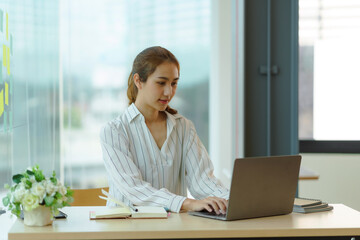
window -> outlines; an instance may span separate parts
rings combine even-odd
[[[32,0],[19,3],[9,0],[0,2],[0,56],[5,56],[9,51],[11,75],[7,71],[6,64],[0,63],[0,193],[3,189],[4,183],[10,183],[12,175],[38,163],[47,175],[54,169],[66,184],[74,188],[87,188],[107,185],[106,173],[103,163],[99,137],[101,126],[123,112],[128,105],[126,94],[128,76],[131,70],[133,60],[137,53],[150,46],[159,45],[169,49],[177,56],[181,66],[179,86],[176,97],[170,105],[193,122],[204,145],[208,147],[210,46],[211,0],[191,1],[160,0],[154,1],[128,0],[64,0],[60,1]],[[1,57],[0,61],[8,58]]]
[[[301,152],[360,152],[360,110],[359,106],[360,98],[359,92],[360,88],[360,82],[357,71],[358,59],[360,52],[360,3],[355,0],[340,1],[322,0],[313,1],[299,0],[299,135]]]
[[[46,174],[50,174],[54,170],[59,171],[59,96],[58,91],[59,87],[59,23],[58,14],[59,10],[57,1],[36,0],[24,1],[9,1],[0,2],[0,138],[0,193],[4,188],[4,183],[11,184],[11,176],[16,173],[24,171],[26,167],[39,164]]]

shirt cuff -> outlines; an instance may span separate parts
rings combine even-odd
[[[168,209],[173,212],[179,213],[181,209],[181,207],[186,198],[187,197],[176,195],[175,195],[169,200]]]

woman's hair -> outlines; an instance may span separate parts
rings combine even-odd
[[[133,63],[132,70],[128,79],[128,85],[127,94],[129,101],[129,106],[136,101],[138,90],[134,82],[133,76],[137,73],[139,76],[141,82],[146,82],[149,75],[150,75],[155,71],[158,66],[165,62],[169,62],[175,64],[180,74],[180,66],[178,61],[174,55],[166,49],[159,46],[155,46],[146,49],[139,53],[136,57]],[[177,112],[176,110],[171,108],[167,105],[166,111],[172,114],[176,114]]]

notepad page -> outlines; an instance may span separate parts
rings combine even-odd
[[[131,213],[129,210],[129,209],[121,207],[116,207],[112,208],[105,208],[100,210],[96,210],[95,213],[96,218],[106,218],[123,217],[127,217],[131,215]]]
[[[139,210],[136,212],[132,210],[132,214],[131,218],[167,218],[167,213],[163,207],[147,206],[137,206],[135,207]]]

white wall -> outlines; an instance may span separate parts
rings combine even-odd
[[[234,158],[243,156],[243,118],[243,100],[244,96],[243,89],[243,79],[244,67],[243,58],[244,54],[243,43],[244,22],[243,1],[225,0],[212,0],[212,47],[211,56],[209,113],[210,111],[209,126],[210,139],[209,148],[209,153],[215,168],[214,174],[228,187],[231,179]]]
[[[209,111],[210,115],[209,120],[209,154],[213,162],[216,176],[228,187],[230,180],[227,173],[230,169],[230,159],[232,158],[233,148],[230,143],[232,139],[231,133],[233,116],[232,111],[232,98],[231,94],[232,90],[232,53],[233,49],[231,35],[231,0],[212,0],[212,33],[211,37],[212,41],[210,80],[209,91]]]
[[[299,184],[299,197],[319,198],[325,202],[334,203],[342,203],[350,207],[360,211],[360,154],[301,154],[303,157],[301,165],[316,172],[320,175],[319,180],[302,180]]]

